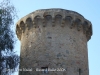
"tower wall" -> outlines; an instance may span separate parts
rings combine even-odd
[[[45,72],[47,72],[46,75],[89,75],[88,62],[88,58],[87,41],[91,38],[92,32],[92,26],[90,21],[86,20],[83,16],[76,12],[68,10],[60,9],[42,9],[44,10],[39,10],[35,11],[24,17],[19,21],[17,22],[16,29],[16,33],[18,37],[21,42],[21,52],[20,65],[20,69],[30,69],[33,71],[21,71],[20,70],[19,75],[44,75]],[[40,69],[48,69],[48,71],[39,71],[37,70],[42,70]],[[57,71],[62,68],[64,70],[62,71]],[[53,70],[55,71],[50,71]]]

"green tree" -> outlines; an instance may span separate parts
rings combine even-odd
[[[17,55],[13,53],[14,51],[13,52],[15,42],[14,35],[14,33],[12,29],[10,28],[12,28],[14,24],[14,20],[17,15],[15,7],[10,3],[10,0],[3,0],[0,4],[0,74],[3,75],[7,75],[9,71],[7,70],[4,71],[4,69],[15,69],[18,64],[19,60],[19,59],[18,55]],[[4,53],[8,54],[5,56]]]

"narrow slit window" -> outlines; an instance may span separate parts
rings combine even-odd
[[[40,68],[44,71],[41,73],[45,74],[48,74],[48,67],[42,67]]]
[[[81,69],[79,67],[79,75],[81,75]]]

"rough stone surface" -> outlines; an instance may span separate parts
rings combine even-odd
[[[17,22],[16,27],[16,33],[18,37],[21,42],[21,52],[20,65],[20,69],[27,69],[30,71],[21,71],[20,70],[19,75],[89,75],[88,62],[88,58],[87,41],[91,38],[92,32],[92,26],[90,21],[86,20],[83,16],[76,12],[68,10],[60,9],[41,9],[43,10],[38,10],[29,14],[21,19],[21,20]],[[42,69],[55,70],[53,71],[46,71],[48,73],[44,74],[45,71],[36,71],[38,70],[38,69]],[[60,72],[59,70],[60,68]],[[64,71],[61,71],[62,70]]]

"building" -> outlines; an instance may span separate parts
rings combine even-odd
[[[38,10],[27,15],[18,21],[16,25],[16,33],[18,37],[21,42],[21,50],[20,65],[20,69],[22,69],[19,73],[19,75],[89,75],[88,58],[88,54],[87,43],[90,39],[92,34],[92,26],[91,22],[86,19],[80,14],[74,11],[62,9],[41,9],[43,10]]]

